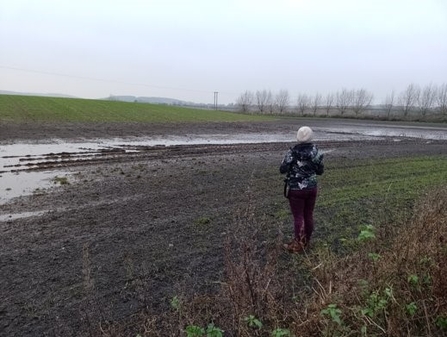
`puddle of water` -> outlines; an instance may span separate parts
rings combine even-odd
[[[4,204],[13,198],[34,193],[38,189],[45,190],[57,185],[54,181],[55,177],[65,177],[69,173],[56,169],[49,171],[25,171],[35,168],[39,168],[38,164],[44,162],[58,163],[68,158],[72,160],[92,158],[96,155],[101,154],[102,158],[107,155],[106,151],[110,149],[127,152],[133,152],[138,151],[131,146],[164,146],[210,144],[227,144],[273,142],[288,142],[294,139],[294,133],[289,134],[285,133],[263,134],[252,133],[231,135],[226,134],[196,135],[124,139],[99,139],[94,142],[61,142],[55,141],[44,144],[35,144],[19,143],[0,146],[0,204]],[[336,135],[337,139],[351,140],[354,136],[346,135]],[[319,140],[331,139],[335,136],[323,133]],[[364,136],[354,135],[357,139]],[[112,151],[110,155],[114,156]]]
[[[292,142],[295,136],[294,133],[260,134],[240,134],[234,135],[222,134],[179,136],[127,139],[99,139],[94,142],[65,142],[42,144],[29,144],[19,143],[0,146],[0,174],[6,175],[6,173],[30,169],[38,167],[39,162],[46,161],[50,161],[54,163],[60,162],[68,158],[72,160],[91,158],[99,153],[106,155],[108,150],[112,156],[114,151],[133,152],[138,151],[131,146],[163,146],[186,145],[211,144],[236,144],[247,143]],[[328,132],[320,134],[316,140],[334,140],[372,139],[377,136],[354,134],[336,134]]]
[[[33,144],[19,143],[0,146],[0,170],[4,170],[6,168],[10,171],[14,170],[14,167],[18,169],[28,163],[49,158],[53,155],[62,153],[73,154],[81,152],[83,154],[93,153],[100,148],[100,142],[97,143],[90,142],[86,143],[60,143],[38,144]]]
[[[375,127],[359,124],[357,125],[340,125],[335,128],[320,128],[319,131],[330,133],[344,133],[349,134],[352,136],[358,135],[376,137],[395,137],[414,138],[430,140],[447,140],[447,129],[439,127],[419,126],[401,126],[397,127],[381,125],[376,125]]]
[[[226,144],[284,142],[293,142],[295,138],[295,132],[285,133],[272,133],[224,134],[211,134],[144,138],[122,139],[98,139],[93,142],[75,142],[69,143],[53,140],[46,144],[30,144],[20,143],[0,146],[0,205],[18,196],[31,194],[37,189],[45,189],[55,186],[54,181],[55,176],[64,177],[68,173],[55,169],[50,171],[18,172],[24,170],[37,167],[38,162],[51,161],[56,163],[62,161],[67,157],[71,159],[81,159],[90,158],[98,154],[107,155],[100,151],[115,150],[126,152],[136,152],[131,146],[164,146],[210,144]],[[360,124],[351,124],[347,122],[333,127],[315,127],[316,135],[315,141],[345,141],[378,139],[386,137],[413,137],[417,138],[447,140],[447,133],[446,129],[434,127],[374,125]]]
[[[11,221],[17,219],[24,218],[34,216],[39,216],[45,213],[45,211],[38,211],[34,212],[30,212],[14,213],[10,214],[0,215],[0,222],[9,221]]]
[[[43,172],[22,172],[18,173],[10,172],[2,173],[0,176],[1,187],[0,194],[0,205],[11,199],[17,197],[24,195],[29,195],[36,192],[39,189],[45,190],[58,185],[59,184],[55,184],[55,177],[64,177],[68,174],[62,172],[47,171]]]

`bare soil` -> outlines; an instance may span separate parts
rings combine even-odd
[[[271,222],[271,237],[278,229],[290,234],[292,229],[290,223],[275,218],[275,212],[286,204],[282,194],[282,179],[278,171],[279,164],[290,143],[273,143],[226,145],[191,145],[168,147],[141,147],[135,152],[116,151],[115,155],[83,162],[68,159],[62,165],[73,174],[68,183],[52,190],[18,198],[0,207],[3,214],[46,210],[43,215],[0,222],[0,336],[94,336],[100,321],[123,321],[142,310],[157,312],[168,309],[170,298],[181,292],[211,292],[222,274],[222,242],[236,215],[250,203],[256,206],[256,212]],[[225,132],[230,133],[245,132],[287,131],[294,130],[299,122],[284,121],[249,123],[158,125],[126,124],[70,124],[60,125],[31,123],[24,125],[0,124],[0,142],[4,144],[19,141],[41,142],[52,138],[75,139]],[[355,165],[355,159],[421,155],[446,153],[446,142],[404,139],[398,142],[391,139],[359,142],[321,142],[319,148],[329,151],[325,158],[327,170],[334,161],[344,160]],[[35,169],[51,169],[61,165],[50,161]],[[335,123],[331,120],[319,123]]]

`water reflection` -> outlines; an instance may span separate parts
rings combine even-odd
[[[99,155],[103,161],[120,153],[138,152],[140,147],[187,145],[214,144],[264,143],[273,142],[292,142],[295,136],[294,132],[286,133],[275,133],[218,134],[216,134],[135,138],[131,139],[99,139],[87,142],[52,142],[45,144],[36,144],[20,143],[0,146],[0,205],[15,197],[35,193],[37,189],[47,189],[55,185],[54,177],[63,176],[69,174],[58,166],[67,161],[95,160]],[[407,137],[428,139],[447,140],[446,128],[423,126],[393,126],[377,124],[355,123],[347,121],[338,124],[333,127],[314,127],[317,141],[343,141],[381,139],[388,137]]]
[[[0,215],[0,221],[10,221],[21,218],[25,218],[33,216],[39,216],[45,213],[45,211],[38,211],[34,212],[27,212],[15,213]]]

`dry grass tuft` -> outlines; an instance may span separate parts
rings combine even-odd
[[[314,296],[309,300],[308,307],[321,314],[317,321],[309,319],[303,326],[308,334],[337,335],[349,335],[357,331],[366,336],[380,335],[399,336],[438,336],[447,332],[447,266],[445,262],[447,255],[447,247],[445,241],[447,234],[447,190],[440,189],[422,197],[414,210],[414,216],[408,224],[396,226],[392,244],[388,245],[389,240],[381,240],[381,234],[377,233],[376,238],[363,243],[356,253],[344,258],[335,257],[328,251],[313,255],[307,260],[314,279]],[[335,317],[339,315],[339,323]],[[339,311],[335,312],[334,305]],[[311,268],[312,264],[318,267]],[[296,331],[297,336],[301,335]]]

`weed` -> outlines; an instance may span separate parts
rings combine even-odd
[[[419,284],[419,277],[416,275],[412,275],[408,276],[408,280],[407,278],[409,284],[415,287]]]
[[[360,233],[358,236],[357,240],[361,242],[364,242],[372,240],[376,238],[376,236],[374,232],[374,227],[370,225],[366,225],[363,230],[362,229]]]
[[[60,177],[56,176],[53,180],[54,184],[60,183],[58,184],[62,185],[68,185],[70,184],[67,177]]]
[[[186,327],[185,331],[187,335],[187,337],[200,337],[204,336],[205,332],[205,329],[201,327],[193,325],[190,325]]]
[[[289,337],[290,335],[290,330],[287,329],[277,328],[276,329],[272,331],[272,337]]]
[[[438,316],[436,319],[436,325],[443,330],[447,330],[447,317],[443,316]]]
[[[412,302],[406,305],[406,309],[407,313],[411,316],[414,316],[417,311],[418,308],[415,302]]]
[[[381,257],[381,255],[377,253],[368,253],[368,256],[372,261],[377,262]]]
[[[341,317],[342,312],[337,306],[336,304],[329,304],[325,309],[321,310],[321,315],[330,317],[332,321],[338,324],[338,325],[342,325],[342,321],[340,315]]]
[[[187,337],[200,337],[204,336],[209,337],[222,337],[224,332],[223,330],[215,326],[214,323],[210,323],[207,327],[206,330],[200,326],[192,325],[187,326],[185,330]]]
[[[254,328],[261,329],[263,325],[262,322],[253,315],[250,315],[246,317],[245,316],[244,320],[250,328]]]
[[[389,301],[392,295],[392,288],[386,288],[382,293],[375,291],[370,294],[366,301],[366,307],[361,310],[362,314],[370,317],[371,318],[375,318],[378,313],[385,311],[389,303]]]
[[[178,296],[174,296],[170,301],[170,305],[174,310],[178,311],[180,310],[181,302]]]
[[[207,327],[206,332],[206,336],[209,337],[222,337],[224,332],[223,330],[215,326],[214,323],[210,323]]]
[[[195,220],[194,224],[199,227],[203,227],[211,223],[211,218],[209,217],[203,216]]]
[[[290,330],[281,328],[277,328],[273,330],[271,334],[272,337],[290,337],[291,335]]]

